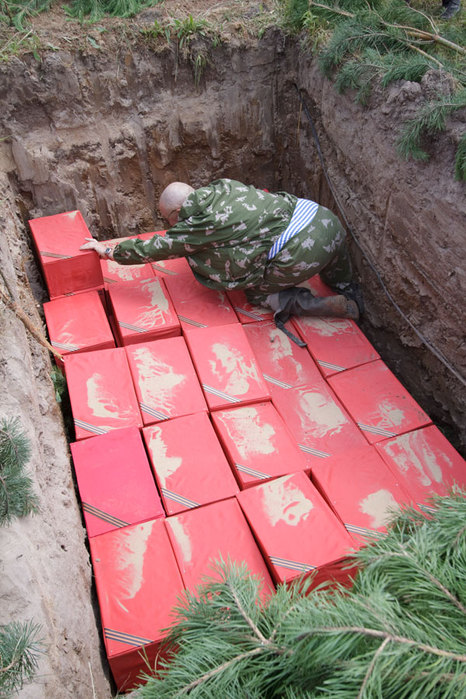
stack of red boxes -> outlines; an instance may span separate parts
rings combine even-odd
[[[114,348],[115,342],[99,291],[93,290],[69,296],[54,299],[48,302],[44,303],[43,307],[50,341],[60,354],[65,355],[77,352]]]
[[[33,240],[38,256],[45,282],[51,299],[60,296],[94,288],[103,288],[103,280],[99,257],[93,251],[81,251],[80,248],[91,235],[80,211],[70,211],[68,212],[29,220]]]
[[[157,278],[132,281],[111,286],[108,291],[120,343],[122,346],[165,337],[172,337],[181,334],[180,325],[173,304],[168,294],[163,280]]]
[[[207,405],[188,350],[184,338],[178,336],[171,338],[144,343],[131,345],[125,348],[144,424],[148,425],[156,422],[197,412],[207,412]]]
[[[352,573],[347,558],[373,534],[382,534],[392,513],[405,504],[427,505],[430,494],[447,492],[454,483],[465,486],[465,463],[387,368],[353,321],[334,319],[295,319],[286,326],[307,341],[307,348],[299,347],[273,325],[269,311],[248,306],[243,291],[230,294],[237,317],[225,294],[200,287],[184,258],[134,266],[127,281],[128,267],[102,266],[118,283],[108,281],[109,311],[92,288],[102,289],[102,272],[96,253],[78,251],[89,233],[78,211],[31,221],[31,229],[51,296],[81,292],[44,305],[51,341],[62,351],[76,433],[71,449],[90,543],[107,656],[120,693],[134,688],[139,674],[153,666],[179,594],[186,589],[193,592],[206,576],[220,576],[211,568],[214,561],[243,563],[263,580],[262,599],[271,594],[274,584],[294,582],[312,574],[312,585],[327,581],[350,582]],[[334,293],[317,277],[305,285],[320,296]],[[144,241],[165,231],[136,236]],[[115,348],[108,322],[120,347]]]
[[[239,489],[224,453],[215,434],[213,427],[206,413],[197,413],[144,428],[143,433],[152,467],[167,515],[175,514],[187,509],[232,497],[237,493]]]
[[[142,279],[147,279],[154,278],[155,274],[150,263],[135,265],[119,265],[116,261],[109,259],[100,259],[102,270],[104,283],[107,290],[112,284]],[[138,237],[136,236],[129,236],[111,240],[103,241],[106,247],[113,249],[120,243]]]

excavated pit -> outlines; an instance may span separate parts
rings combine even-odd
[[[366,313],[362,328],[392,370],[459,451],[466,445],[464,384],[457,375],[464,374],[464,224],[466,209],[464,186],[454,180],[454,153],[463,127],[460,115],[450,120],[446,130],[427,146],[432,158],[426,163],[399,160],[395,148],[401,118],[409,116],[428,96],[442,88],[432,73],[421,84],[398,82],[382,93],[376,90],[367,109],[355,103],[351,94],[340,96],[320,72],[313,56],[278,31],[267,31],[261,40],[237,41],[209,50],[209,62],[196,86],[191,62],[169,48],[156,53],[143,41],[114,43],[101,50],[82,49],[46,51],[39,62],[30,53],[0,66],[1,127],[0,154],[0,246],[3,276],[14,298],[38,328],[44,328],[41,306],[47,297],[33,252],[26,220],[79,208],[92,231],[100,240],[164,227],[155,210],[160,191],[172,180],[185,180],[196,188],[218,177],[230,177],[274,191],[284,190],[322,202],[347,221],[359,244],[352,242],[353,260],[365,293]],[[0,367],[3,395],[1,416],[19,416],[34,449],[30,467],[41,504],[40,514],[18,521],[0,532],[3,554],[1,605],[17,620],[32,618],[42,626],[46,647],[35,682],[20,692],[22,698],[112,696],[112,687],[101,648],[99,625],[92,606],[92,581],[84,531],[74,491],[66,434],[50,376],[52,365],[49,353],[30,336],[15,314],[1,303]],[[372,263],[401,310],[438,353],[426,347],[396,310],[377,280]],[[325,163],[323,168],[305,109],[299,99],[299,88],[315,124]],[[327,176],[339,198],[340,210],[329,188]],[[451,368],[437,358],[439,351]]]

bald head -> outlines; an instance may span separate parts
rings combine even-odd
[[[159,203],[159,208],[162,215],[169,223],[172,227],[178,220],[178,215],[181,208],[186,199],[194,190],[190,185],[182,182],[173,182],[164,189],[161,195]]]

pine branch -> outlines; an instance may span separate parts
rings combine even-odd
[[[16,417],[11,419],[3,419],[0,424],[0,525],[7,524],[15,517],[21,517],[37,511],[38,507],[38,499],[33,491],[31,478],[23,472],[24,466],[31,456],[30,444]]]
[[[42,651],[42,643],[37,639],[40,627],[30,622],[22,623],[14,622],[0,627],[0,696],[8,696],[22,688],[23,684],[31,679],[36,672],[38,656]]]

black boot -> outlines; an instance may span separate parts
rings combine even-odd
[[[362,316],[364,312],[364,301],[362,291],[360,285],[356,282],[348,282],[350,283],[338,284],[334,287],[332,287],[334,291],[345,296],[348,299],[355,301],[358,307],[359,313]]]
[[[441,19],[449,19],[456,15],[459,11],[461,6],[461,0],[443,0],[442,3],[444,10],[441,15]]]

